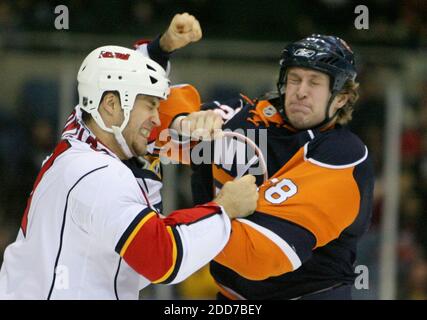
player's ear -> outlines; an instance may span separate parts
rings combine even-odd
[[[113,115],[118,110],[120,110],[120,103],[118,97],[112,92],[107,92],[103,97],[100,104],[100,109],[101,109],[109,115]]]
[[[334,101],[336,109],[337,110],[345,106],[349,98],[349,95],[345,93],[340,93],[335,97]]]

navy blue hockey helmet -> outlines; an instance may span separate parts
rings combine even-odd
[[[314,34],[297,42],[289,44],[282,52],[280,63],[281,67],[279,82],[283,84],[286,71],[291,66],[303,67],[316,70],[328,74],[331,78],[331,92],[339,92],[347,80],[355,80],[357,73],[355,68],[354,57],[353,53],[349,46],[341,39],[335,36],[330,36]]]
[[[283,98],[282,94],[285,81],[286,72],[289,67],[301,67],[311,69],[325,73],[330,76],[330,81],[331,97],[327,107],[327,112],[325,120],[322,124],[330,120],[328,113],[331,103],[334,98],[342,89],[347,80],[355,80],[357,73],[355,68],[354,55],[350,47],[341,39],[335,36],[330,36],[317,34],[314,34],[301,40],[292,43],[286,46],[281,55],[280,64],[280,69],[279,78],[277,84],[278,92],[281,99],[281,106],[283,107]],[[283,115],[286,117],[283,111]]]

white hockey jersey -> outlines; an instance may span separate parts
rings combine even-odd
[[[66,123],[61,141],[51,156],[45,162],[34,184],[16,241],[7,247],[0,273],[0,299],[137,299],[139,291],[151,283],[173,284],[183,280],[215,257],[227,242],[230,232],[230,220],[223,210],[213,202],[193,208],[175,211],[163,219],[159,215],[157,206],[161,200],[160,195],[161,181],[143,175],[139,177],[94,137],[81,120],[81,111],[77,107]]]

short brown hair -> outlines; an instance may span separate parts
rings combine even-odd
[[[346,104],[341,108],[337,112],[337,123],[342,125],[346,124],[352,120],[352,114],[354,110],[354,106],[357,101],[359,97],[359,83],[352,80],[347,80],[339,94],[348,94],[348,100]]]

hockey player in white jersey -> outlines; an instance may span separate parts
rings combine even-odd
[[[79,103],[67,121],[61,140],[50,157],[44,162],[29,198],[17,239],[6,249],[0,273],[0,299],[137,299],[139,291],[151,283],[173,284],[183,280],[215,257],[227,242],[230,232],[230,219],[250,214],[255,209],[257,196],[254,176],[248,176],[225,185],[215,201],[196,207],[172,212],[165,219],[161,215],[160,180],[154,172],[135,166],[126,166],[123,161],[145,155],[147,147],[147,141],[153,129],[160,125],[158,108],[161,100],[167,98],[170,88],[166,73],[161,66],[138,51],[116,46],[106,46],[93,50],[83,62],[78,72]],[[159,41],[171,51],[199,39],[201,35],[197,21],[189,15],[180,15]],[[206,121],[208,131],[214,122]]]

